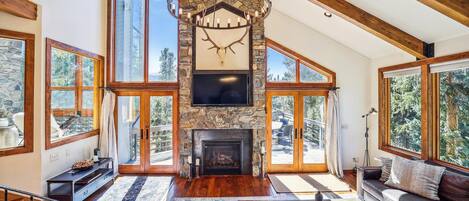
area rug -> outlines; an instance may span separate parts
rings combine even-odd
[[[326,173],[317,173],[313,174],[269,174],[268,177],[277,193],[308,193],[320,191],[323,192],[346,192],[351,191],[350,186],[333,175]]]
[[[114,183],[102,196],[97,199],[99,201],[147,201],[151,200],[160,201],[167,201],[168,192],[172,182],[173,177],[141,176],[123,176],[117,178]]]

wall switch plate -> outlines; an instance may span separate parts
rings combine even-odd
[[[57,153],[51,153],[50,156],[50,162],[53,162],[58,160],[59,158],[59,154]]]

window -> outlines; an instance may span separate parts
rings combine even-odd
[[[437,159],[449,163],[469,169],[469,93],[469,60],[449,64],[437,64],[431,66],[431,71],[434,78],[436,99],[435,103],[437,107],[435,113],[438,118],[436,129],[438,147],[437,152]]]
[[[266,77],[266,109],[267,113],[266,132],[266,147],[268,162],[267,167],[269,171],[278,172],[319,171],[326,171],[327,167],[325,157],[325,114],[327,106],[327,101],[328,91],[335,86],[335,73],[332,71],[297,53],[271,40],[266,39],[267,68]]]
[[[178,47],[178,21],[167,12],[166,1],[158,0],[115,0],[115,6],[114,35],[115,49],[113,57],[115,64],[109,72],[109,86],[127,86],[140,87],[148,85],[155,86],[177,86],[177,69]]]
[[[46,125],[48,125],[46,131],[46,148],[48,149],[98,134],[98,128],[100,101],[101,71],[103,63],[103,57],[59,42],[47,38],[46,91],[47,91],[46,106]]]
[[[267,39],[266,41],[267,47],[266,46],[267,58],[267,87],[290,87],[294,86],[319,87],[329,88],[335,85],[335,73],[297,53],[271,40]]]
[[[177,140],[178,114],[177,110],[178,76],[177,70],[178,64],[179,41],[178,20],[171,16],[167,9],[167,2],[163,0],[110,0],[111,6],[109,16],[115,16],[111,20],[110,27],[111,51],[108,52],[109,62],[107,73],[107,86],[116,93],[116,130],[118,138],[119,158],[119,172],[124,173],[176,173],[178,158]]]
[[[389,107],[390,113],[390,145],[393,146],[418,153],[421,149],[421,98],[420,75],[410,75],[408,76],[401,76],[389,78],[390,84],[390,103]]]
[[[453,169],[469,172],[469,82],[469,51],[441,57],[425,59],[413,62],[380,68],[379,73],[379,149],[408,158],[415,157],[425,160]]]
[[[35,36],[31,34],[17,32],[0,29],[0,108],[0,156],[10,155],[31,152],[33,151],[33,125],[34,127],[33,116],[34,66],[34,40]]]
[[[385,119],[386,126],[383,127],[385,135],[386,135],[384,145],[388,148],[397,148],[396,151],[400,151],[409,152],[416,156],[421,153],[422,134],[421,127],[422,123],[421,118],[421,82],[420,67],[413,67],[392,71],[386,71],[382,72],[383,79],[382,90],[383,95],[382,102],[385,105],[381,109]]]

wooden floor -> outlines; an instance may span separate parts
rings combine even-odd
[[[263,179],[261,178],[250,176],[206,176],[194,180],[191,182],[184,178],[177,177],[170,190],[169,195],[170,198],[179,197],[234,197],[257,196],[274,196],[276,193],[267,177]]]
[[[170,200],[177,197],[240,197],[263,196],[275,196],[277,194],[267,177],[263,179],[261,178],[250,176],[205,176],[190,182],[185,178],[176,176],[170,188],[168,195]],[[343,181],[349,184],[353,190],[356,190],[356,176],[350,171],[345,171]],[[101,196],[112,184],[108,184],[86,200],[88,201],[95,200]],[[153,176],[152,174],[147,176]]]

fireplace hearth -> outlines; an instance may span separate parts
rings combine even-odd
[[[199,129],[197,130],[193,130],[193,160],[200,159],[200,175],[232,175],[251,174],[252,170],[252,129]]]

